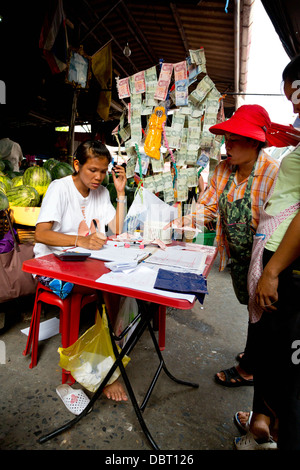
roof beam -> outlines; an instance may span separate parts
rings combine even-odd
[[[99,17],[92,7],[91,7],[87,1],[88,0],[83,0],[84,2],[89,8],[93,13],[98,20],[96,24],[90,29],[86,24],[82,22],[82,23],[86,28],[89,32],[82,38],[80,42],[82,42],[91,34],[101,45],[101,43],[98,38],[94,32],[95,29],[101,24],[101,25],[109,35],[111,39],[112,39],[122,52],[123,54],[123,49],[115,37],[106,26],[104,22],[104,20],[118,5],[123,0],[119,0],[109,11],[103,18],[99,19]],[[129,75],[127,71],[125,71],[123,67],[118,63],[114,56],[113,55],[113,59],[122,70],[127,76]],[[130,62],[133,67],[135,71],[139,71],[135,65],[129,56],[128,58],[127,56],[128,61]]]
[[[136,22],[124,1],[122,0],[121,1],[122,6],[125,10],[127,15],[130,22],[126,22],[128,27],[135,38],[148,57],[151,63],[159,61],[158,60],[158,59],[153,51],[151,46],[149,42],[146,38],[143,32],[139,26]],[[145,46],[141,42],[136,34],[135,31],[140,35]],[[132,27],[131,28],[130,23],[134,26],[135,32]]]
[[[190,54],[189,53],[190,46],[181,20],[177,7],[175,3],[170,3],[170,7],[172,11],[173,15],[175,21],[180,34],[181,38],[182,39],[186,55]]]

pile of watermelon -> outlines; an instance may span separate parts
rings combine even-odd
[[[39,207],[51,181],[69,175],[73,173],[73,169],[71,165],[65,162],[60,162],[53,158],[51,158],[44,163],[43,167],[37,166],[30,167],[23,172],[11,172],[10,162],[4,160],[0,160],[0,210],[6,210],[9,206],[30,207]]]

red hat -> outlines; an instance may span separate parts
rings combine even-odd
[[[285,126],[271,122],[269,115],[263,107],[259,105],[244,105],[237,109],[237,110],[232,117],[225,121],[209,128],[210,132],[217,135],[222,135],[227,132],[247,137],[263,142],[267,141],[269,146],[283,147],[291,145],[296,146],[300,141],[300,132],[295,129],[291,126]]]
[[[266,110],[262,107],[258,105],[244,105],[237,109],[237,110],[231,118],[219,124],[210,127],[209,131],[214,134],[221,135],[225,134],[226,132],[248,137],[260,141],[265,142],[267,129],[271,126],[271,120]]]

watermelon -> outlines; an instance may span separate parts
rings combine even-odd
[[[23,185],[23,176],[21,175],[17,176],[15,176],[12,180],[12,187]]]
[[[7,191],[6,195],[9,201],[11,206],[28,207],[35,207],[39,204],[40,196],[35,188],[28,186],[23,185],[19,186],[13,187]]]
[[[57,164],[51,169],[51,175],[53,180],[55,179],[59,179],[66,176],[73,174],[74,171],[72,166],[66,162],[61,162]]]
[[[6,188],[6,191],[12,187],[12,182],[10,178],[5,175],[0,175],[0,182],[3,182]]]
[[[4,210],[8,209],[9,205],[9,201],[7,197],[4,193],[0,191],[0,210]]]
[[[11,171],[7,171],[6,176],[8,176],[11,180],[15,177],[18,176],[18,172]]]
[[[46,160],[43,165],[44,168],[51,172],[52,169],[56,164],[61,163],[59,161],[53,158],[49,158],[51,159]]]
[[[28,186],[35,188],[39,195],[41,196],[45,194],[52,179],[49,171],[42,167],[37,166],[33,166],[26,169],[23,176],[23,185]]]
[[[9,160],[3,159],[2,161],[5,165],[5,170],[4,170],[5,172],[12,171],[13,171],[13,165]]]
[[[0,183],[0,191],[4,193],[5,195],[6,193],[6,191],[7,189],[5,185],[1,180]]]

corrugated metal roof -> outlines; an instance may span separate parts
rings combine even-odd
[[[231,0],[228,5],[228,12],[225,11],[226,1],[222,0],[190,2],[172,2],[158,1],[146,2],[133,0],[112,2],[92,0],[65,0],[64,5],[68,19],[75,25],[75,29],[79,28],[79,41],[87,54],[92,55],[109,41],[112,40],[113,61],[114,70],[121,78],[159,64],[160,58],[169,63],[175,63],[184,60],[188,54],[189,49],[195,49],[204,48],[206,57],[207,73],[214,82],[221,93],[235,92],[235,22],[234,13],[236,1]],[[249,39],[249,33],[251,24],[249,11],[254,0],[241,0],[240,5],[241,10],[240,31],[240,69],[242,73],[241,87],[245,89],[246,82],[247,58]],[[235,103],[235,97],[227,95],[224,105],[232,110]],[[122,54],[127,41],[131,50],[131,54],[128,59]]]
[[[195,50],[204,47],[207,73],[221,93],[228,93],[224,102],[226,115],[230,115],[235,109],[235,96],[229,95],[237,90],[244,91],[247,77],[247,56],[251,26],[251,6],[254,0],[176,1],[109,0],[62,0],[67,20],[67,29],[69,45],[76,48],[82,45],[85,53],[91,56],[110,41],[112,46],[114,74],[122,78],[159,64],[160,59],[172,63],[183,61],[187,57],[189,49]],[[72,104],[72,87],[64,83],[65,78],[64,73],[53,75],[39,48],[39,38],[47,9],[53,1],[21,3],[12,1],[6,3],[8,22],[3,21],[0,29],[1,37],[0,44],[9,58],[7,66],[3,69],[1,78],[7,85],[7,104],[4,114],[20,125],[31,123],[35,125],[57,123],[57,125],[68,125]],[[76,119],[77,123],[99,119],[96,110],[100,87],[98,83],[90,87],[88,91],[80,93]],[[110,112],[110,119],[119,118],[124,104],[118,100],[115,81],[113,78],[112,89],[112,104]],[[240,9],[240,41],[236,41],[235,13],[238,5]],[[123,51],[128,41],[131,52],[130,57],[125,57]],[[235,71],[239,74],[240,85],[236,84]],[[239,56],[239,67],[235,62]],[[228,12],[224,11],[228,2]],[[17,19],[14,11],[18,11]],[[201,73],[199,80],[205,75]],[[193,85],[188,89],[191,93]]]

